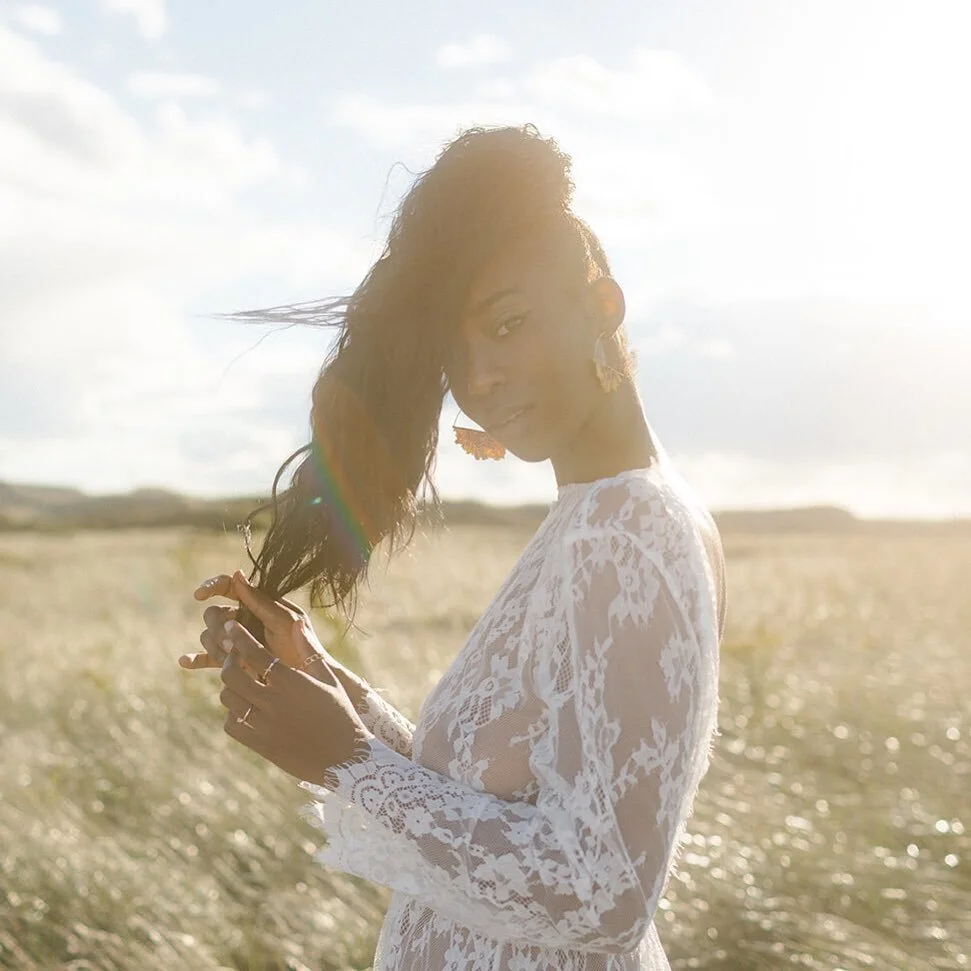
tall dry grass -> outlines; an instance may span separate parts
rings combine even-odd
[[[296,815],[304,794],[294,781],[224,735],[217,672],[182,672],[175,658],[197,644],[202,612],[190,593],[200,578],[244,564],[239,539],[172,530],[44,536],[0,535],[0,967],[23,969],[260,969],[367,968],[388,891],[325,869],[310,859],[319,835]],[[965,540],[728,535],[731,606],[722,663],[721,735],[691,823],[693,839],[656,917],[674,968],[955,969],[971,967],[971,654],[971,606],[967,595],[971,542]],[[528,539],[522,531],[469,527],[424,537],[388,567],[379,558],[357,620],[370,636],[355,633],[340,646],[343,656],[412,717]]]

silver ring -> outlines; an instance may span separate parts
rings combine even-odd
[[[243,724],[250,728],[254,728],[254,726],[247,720],[254,708],[254,706],[250,705],[245,713],[241,718],[237,717],[237,724]]]
[[[256,680],[263,685],[267,685],[267,679],[269,674],[272,669],[279,661],[279,657],[273,657],[261,675]]]

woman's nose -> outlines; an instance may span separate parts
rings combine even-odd
[[[502,370],[496,357],[480,344],[469,348],[466,363],[466,384],[469,394],[476,396],[485,396],[491,393],[504,382]]]

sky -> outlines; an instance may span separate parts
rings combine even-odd
[[[277,7],[245,0],[87,0],[41,4],[0,1],[0,481],[74,486],[95,494],[158,486],[200,496],[266,494],[280,462],[308,440],[310,392],[334,332],[302,328],[282,330],[212,319],[215,314],[351,293],[381,251],[396,204],[452,137],[470,125],[534,124],[572,156],[576,211],[598,232],[623,293],[647,419],[683,475],[713,510],[837,504],[863,517],[940,518],[971,515],[971,129],[965,121],[971,81],[971,4],[961,0],[642,0],[516,0],[340,4],[294,0]],[[552,500],[556,486],[550,463],[477,462],[454,446],[450,429],[458,408],[447,398],[434,477],[441,496],[507,503]]]

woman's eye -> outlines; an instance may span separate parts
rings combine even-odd
[[[505,319],[495,331],[495,335],[501,337],[506,335],[499,332],[505,327],[507,330],[512,330],[519,326],[521,322],[525,319],[525,315],[518,315]]]

